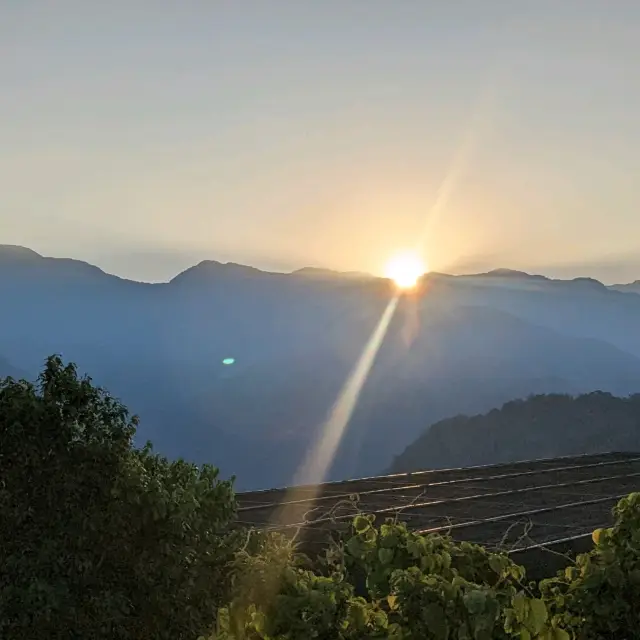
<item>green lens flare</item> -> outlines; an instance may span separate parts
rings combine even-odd
[[[233,358],[226,358],[222,360],[222,363],[225,365],[231,365],[235,363],[235,359]]]

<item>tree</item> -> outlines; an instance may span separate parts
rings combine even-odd
[[[153,453],[150,444],[140,450],[132,446],[138,418],[130,417],[126,408],[87,378],[79,378],[75,366],[50,356],[36,384],[7,378],[0,383],[0,638],[81,638],[192,639],[209,626],[226,589],[224,566],[232,558],[234,535],[228,532],[235,508],[231,481],[219,481],[217,469],[210,466],[197,467],[182,461],[171,462]]]

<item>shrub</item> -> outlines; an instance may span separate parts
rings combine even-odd
[[[444,536],[424,536],[408,531],[404,524],[390,521],[376,528],[372,515],[355,517],[351,533],[331,546],[324,561],[314,569],[303,566],[310,562],[295,554],[294,549],[281,541],[262,545],[257,554],[236,565],[236,583],[252,585],[249,589],[237,589],[230,604],[219,612],[217,628],[211,637],[220,640],[304,640],[315,637],[319,640],[414,639],[492,640],[502,638],[537,638],[567,640],[569,635],[549,619],[545,603],[523,585],[524,571],[504,555],[491,553],[478,546],[466,543],[458,544]]]
[[[640,637],[640,493],[634,493],[619,501],[614,510],[615,523],[612,528],[595,530],[593,534],[594,548],[588,553],[578,556],[575,566],[571,566],[554,578],[542,581],[540,587],[554,620],[568,629],[580,640],[593,640],[605,638],[635,639]]]

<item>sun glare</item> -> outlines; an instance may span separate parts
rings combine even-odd
[[[427,266],[417,253],[407,252],[394,256],[388,263],[385,272],[386,277],[392,279],[399,288],[404,289],[409,289],[414,287],[417,283],[420,277],[428,271]]]

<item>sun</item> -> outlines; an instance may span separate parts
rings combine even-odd
[[[416,285],[420,277],[426,273],[428,269],[426,264],[417,253],[408,251],[396,255],[388,262],[385,271],[385,277],[393,280],[398,287],[402,289],[411,289]]]

